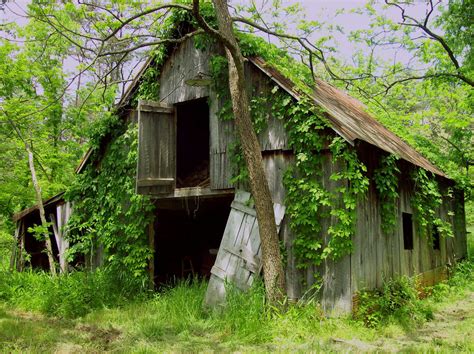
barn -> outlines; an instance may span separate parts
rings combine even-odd
[[[13,220],[16,224],[15,235],[16,244],[13,250],[11,258],[11,268],[20,271],[24,270],[28,265],[36,269],[49,270],[49,264],[47,255],[45,252],[45,241],[37,239],[31,229],[36,225],[41,224],[38,206],[34,205],[19,212],[13,215]],[[54,257],[59,266],[61,272],[65,272],[68,266],[65,253],[69,246],[69,241],[65,234],[65,227],[72,212],[71,203],[65,201],[63,197],[64,193],[60,193],[52,197],[43,201],[46,220],[51,224],[50,229],[50,234],[55,236],[51,238]]]
[[[258,133],[264,165],[274,205],[274,210],[283,252],[287,296],[292,301],[317,294],[324,309],[329,313],[350,312],[358,290],[380,288],[384,280],[404,275],[417,276],[423,285],[431,285],[445,278],[450,265],[466,256],[467,250],[463,194],[445,174],[405,142],[374,119],[360,102],[320,79],[310,91],[302,91],[295,81],[261,56],[249,55],[246,62],[246,80],[253,103],[263,118]],[[225,296],[225,281],[231,281],[245,291],[261,272],[261,252],[256,215],[246,181],[235,177],[239,172],[236,134],[233,120],[223,117],[229,108],[229,97],[215,81],[215,58],[223,55],[223,49],[216,44],[202,46],[191,38],[179,44],[169,46],[164,61],[148,60],[117,105],[117,111],[124,122],[139,125],[138,160],[135,192],[153,197],[155,209],[153,222],[143,227],[155,256],[149,265],[150,275],[158,285],[173,279],[199,275],[210,278],[206,301],[210,305],[221,302]],[[314,184],[328,195],[336,196],[331,205],[314,206],[315,218],[306,223],[314,226],[312,233],[300,235],[301,228],[294,224],[295,206],[288,183],[288,171],[295,171],[295,181],[300,175],[297,169],[306,159],[317,156],[319,166],[314,174]],[[272,107],[277,97],[286,106],[309,105],[308,122],[317,112],[324,125],[304,132],[322,137],[322,144],[317,150],[299,151],[291,132],[292,109],[276,112]],[[363,187],[350,205],[342,191],[354,189],[346,160],[335,159],[334,141],[341,142],[352,156],[356,156]],[[426,180],[412,177],[419,170],[439,192],[436,207],[427,223],[417,215],[416,202]],[[380,170],[391,155],[395,186],[391,193],[392,202],[388,210],[390,219],[384,219],[386,198],[378,184],[384,177]],[[159,71],[154,99],[144,100],[137,96],[146,74],[151,68]],[[329,251],[316,257],[306,251],[306,258],[302,258],[301,241],[315,245],[314,254],[324,249]],[[330,238],[339,231],[346,251],[338,253]],[[91,149],[76,170],[80,174],[92,161]],[[348,235],[341,225],[351,227]]]

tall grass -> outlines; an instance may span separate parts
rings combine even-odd
[[[83,316],[93,310],[99,308],[124,304],[129,300],[144,295],[145,291],[141,285],[130,281],[124,281],[114,274],[106,270],[98,270],[94,272],[75,272],[70,274],[54,277],[47,273],[30,271],[22,272],[0,272],[0,300],[21,309],[36,311],[49,315],[67,318],[74,318]]]

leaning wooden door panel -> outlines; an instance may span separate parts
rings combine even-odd
[[[174,108],[159,103],[147,101],[139,101],[138,110],[139,134],[137,176],[136,190],[138,194],[155,195],[160,195],[172,193],[175,188],[176,162],[176,128]]]
[[[215,263],[211,271],[211,275],[205,299],[205,304],[210,307],[223,303],[226,296],[225,282],[231,283],[240,290],[247,290],[252,284],[256,275],[260,274],[262,266],[261,259],[261,248],[258,225],[255,210],[250,203],[250,193],[242,191],[237,191],[234,199]],[[279,230],[285,211],[285,207],[279,204],[274,204],[275,219],[278,231]]]

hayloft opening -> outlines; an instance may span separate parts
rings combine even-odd
[[[159,202],[157,208],[154,227],[155,233],[155,256],[154,269],[155,285],[172,283],[178,280],[197,277],[204,278],[210,277],[210,271],[214,264],[230,211],[233,195],[229,194],[210,198],[194,197],[182,198]]]
[[[210,183],[209,174],[209,158],[210,154],[209,139],[209,108],[206,99],[199,99],[180,104],[176,106],[177,112],[177,157],[176,188],[191,187],[208,187]]]

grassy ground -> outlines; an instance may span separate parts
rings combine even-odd
[[[47,284],[45,276],[29,275],[20,281],[13,279],[16,285],[2,287],[0,276],[0,352],[47,352],[70,353],[99,352],[130,352],[141,353],[171,351],[243,351],[247,352],[290,351],[306,352],[311,351],[412,351],[474,352],[474,264],[472,260],[474,253],[474,241],[471,233],[469,243],[471,262],[463,263],[447,284],[438,285],[428,299],[410,303],[410,307],[404,308],[381,320],[375,328],[366,328],[364,321],[348,318],[329,319],[324,317],[316,303],[303,306],[293,305],[284,313],[272,311],[263,304],[263,291],[259,286],[249,294],[232,293],[227,310],[220,312],[207,312],[202,310],[202,300],[206,287],[206,283],[182,284],[147,299],[118,302],[105,292],[99,294],[98,281],[105,282],[104,278],[73,277],[61,281],[61,286],[55,283]],[[413,314],[420,309],[428,316],[421,318]],[[53,308],[60,300],[66,298],[62,308]],[[26,287],[35,284],[33,290]],[[45,298],[52,293],[54,298]]]
[[[405,323],[394,318],[375,328],[366,328],[363,323],[349,318],[329,319],[322,318],[317,306],[293,307],[283,314],[278,314],[262,311],[263,306],[251,302],[262,301],[258,289],[251,296],[233,298],[229,309],[223,313],[204,313],[201,309],[201,301],[206,285],[201,283],[193,286],[183,284],[149,300],[132,303],[122,307],[96,310],[81,318],[73,319],[62,319],[0,305],[0,352],[55,352],[66,353],[101,352],[105,351],[142,353],[169,351],[295,351],[396,351],[400,350],[415,351],[453,351],[474,352],[474,282],[472,278],[468,281],[439,289],[435,296],[422,301],[433,309],[433,321]]]

